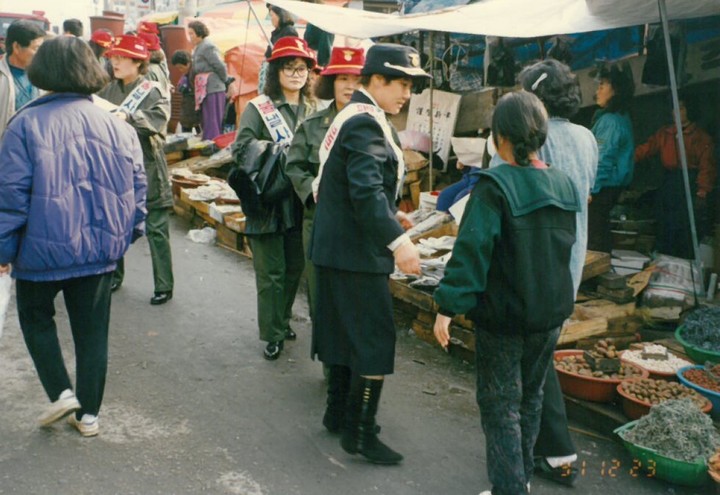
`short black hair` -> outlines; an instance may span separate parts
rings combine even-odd
[[[17,42],[22,47],[27,47],[36,39],[45,37],[46,33],[40,26],[28,20],[20,19],[12,22],[8,28],[5,39],[7,55],[12,55],[13,51],[13,43]]]
[[[415,79],[410,76],[404,75],[396,75],[374,74],[366,74],[361,76],[360,80],[360,84],[364,87],[369,86],[372,76],[375,75],[381,76],[385,81],[386,85],[391,83],[392,81],[400,79]]]
[[[334,89],[334,83],[337,75],[327,75],[325,76],[319,76],[314,87],[314,93],[315,97],[320,99],[327,100],[331,100],[335,98]]]
[[[149,61],[151,63],[159,64],[165,61],[165,56],[164,51],[160,50],[153,50],[149,51],[150,56]]]
[[[532,93],[525,91],[509,93],[499,99],[494,111],[492,121],[492,133],[497,149],[499,136],[512,142],[515,161],[521,166],[530,166],[529,154],[538,150],[545,143],[548,129],[548,119],[546,110],[539,98]]]
[[[554,59],[548,59],[536,63],[523,69],[519,75],[518,79],[524,90],[535,94],[542,101],[550,116],[569,118],[576,114],[579,109],[581,102],[580,86],[576,77],[567,65]]]
[[[188,24],[188,28],[193,30],[198,37],[202,38],[206,38],[210,33],[208,28],[203,22],[199,21],[193,21]]]
[[[279,22],[279,27],[288,26],[293,26],[295,22],[294,18],[291,13],[279,7],[267,4],[267,8],[272,11],[278,16]]]
[[[607,111],[613,113],[627,113],[630,109],[634,94],[635,86],[632,70],[630,64],[626,61],[610,65],[606,65],[600,68],[596,78],[601,81],[605,80],[609,82],[613,89],[614,95],[609,101],[606,108]]]
[[[83,26],[82,22],[78,19],[72,18],[74,19],[68,19],[63,22],[63,30],[65,33],[69,33],[77,37],[82,37],[83,33]]]
[[[108,82],[108,77],[107,73],[100,64],[87,43],[77,37],[61,36],[46,41],[41,45],[27,70],[28,78],[33,85],[43,90],[61,93],[66,92],[71,92],[89,95],[101,90]]]
[[[189,65],[192,59],[189,51],[185,50],[176,50],[173,54],[171,58],[171,65]]]

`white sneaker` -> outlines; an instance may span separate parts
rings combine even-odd
[[[77,415],[73,414],[68,417],[68,423],[80,432],[83,437],[90,437],[98,435],[99,429],[98,417],[90,414],[84,414],[80,420],[75,419]]]
[[[492,491],[491,490],[487,490],[482,492],[478,495],[492,495]],[[530,491],[530,484],[528,481],[527,486],[528,494]]]
[[[80,409],[80,404],[77,399],[72,390],[67,389],[62,392],[57,400],[51,403],[50,407],[41,415],[39,416],[38,421],[41,426],[46,427],[75,411]]]

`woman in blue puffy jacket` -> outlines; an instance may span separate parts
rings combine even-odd
[[[146,182],[141,148],[135,131],[128,125],[93,103],[92,95],[107,83],[107,76],[87,44],[76,37],[58,37],[43,43],[28,70],[30,82],[49,93],[25,106],[11,120],[0,142],[0,253],[0,274],[11,270],[16,282],[18,315],[24,339],[51,405],[39,418],[41,426],[47,426],[70,414],[69,421],[83,436],[93,436],[99,433],[98,414],[103,396],[107,367],[111,277],[117,261],[122,257],[132,241],[144,233]],[[76,365],[76,394],[63,361],[54,318],[54,299],[59,292],[63,293],[75,345]]]

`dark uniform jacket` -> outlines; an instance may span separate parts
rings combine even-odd
[[[318,194],[314,227],[309,249],[310,258],[315,265],[343,270],[370,273],[392,273],[394,269],[394,257],[387,246],[405,232],[395,217],[398,162],[378,122],[369,114],[361,114],[348,119],[339,132],[324,167]],[[373,103],[365,94],[356,91],[350,102]]]
[[[257,234],[281,233],[292,228],[300,228],[302,220],[302,208],[296,196],[293,192],[283,200],[270,206],[262,206],[260,212],[256,215],[247,215],[245,234]],[[244,147],[255,140],[274,141],[262,117],[256,107],[252,104],[248,104],[242,114],[236,139],[232,146],[232,154],[236,161],[243,159]],[[307,102],[302,97],[296,111],[281,97],[272,101],[291,130],[295,131],[308,115],[314,111],[314,101]]]
[[[147,179],[147,210],[173,207],[172,193],[164,150],[165,135],[170,116],[170,102],[157,88],[150,91],[135,112],[127,118],[127,122],[134,128],[138,135],[142,147],[144,163]],[[119,106],[125,99],[145,78],[141,76],[134,82],[125,86],[122,81],[115,79],[97,95]]]
[[[443,315],[467,314],[479,328],[489,331],[513,334],[521,334],[550,331],[560,326],[573,310],[574,290],[569,264],[576,233],[576,213],[580,208],[579,196],[570,178],[560,170],[513,166],[504,164],[483,172],[467,204],[451,259],[434,297]]]

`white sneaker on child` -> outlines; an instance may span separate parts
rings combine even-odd
[[[80,432],[83,437],[90,437],[98,435],[99,431],[99,425],[97,416],[88,414],[84,414],[79,421],[74,413],[68,417],[68,423]]]
[[[46,427],[59,420],[71,413],[81,408],[81,406],[72,390],[67,389],[62,392],[57,400],[51,403],[50,407],[41,415],[39,416],[38,421],[41,426]]]

